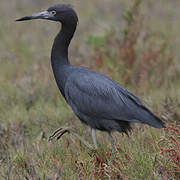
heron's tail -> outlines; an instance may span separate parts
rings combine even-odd
[[[166,127],[164,122],[158,117],[153,114],[154,117],[152,118],[149,124],[150,125],[156,128],[165,128]]]
[[[150,109],[144,108],[144,110],[142,110],[143,112],[141,115],[141,122],[149,125],[156,128],[164,128],[166,127],[164,122],[158,117],[149,110]]]

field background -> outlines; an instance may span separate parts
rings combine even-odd
[[[180,0],[174,0],[101,0],[97,1],[77,0],[70,1],[50,0],[0,0],[0,179],[75,179],[138,179],[180,179],[180,58],[180,38],[179,34],[180,30]],[[133,93],[140,97],[152,110],[166,122],[168,128],[161,130],[144,125],[135,125],[134,130],[129,137],[117,133],[113,133],[117,146],[117,153],[115,157],[111,155],[112,149],[107,135],[102,132],[97,132],[99,147],[98,152],[91,152],[73,136],[64,135],[59,141],[48,142],[48,136],[57,128],[61,126],[70,126],[80,135],[92,144],[90,132],[75,116],[60,94],[55,82],[50,64],[50,52],[55,34],[59,31],[60,25],[49,21],[37,20],[18,23],[14,19],[46,9],[50,6],[59,3],[72,4],[79,16],[79,23],[69,51],[72,64],[85,66],[104,74],[119,82]]]

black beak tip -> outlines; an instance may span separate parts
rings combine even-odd
[[[17,21],[22,21],[31,20],[33,18],[31,16],[28,16],[14,20]]]
[[[15,21],[22,21],[20,19],[16,19]]]

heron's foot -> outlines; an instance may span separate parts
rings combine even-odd
[[[75,133],[71,127],[61,127],[59,128],[52,133],[52,135],[50,135],[48,140],[51,141],[54,139],[58,140],[66,133],[68,133],[77,138],[87,147],[91,150],[94,151],[97,149],[94,149],[92,145],[90,144],[80,136],[76,133]]]
[[[58,140],[66,133],[70,133],[72,130],[72,128],[68,127],[61,127],[57,129],[49,136],[49,137],[48,141],[52,141],[54,139]]]

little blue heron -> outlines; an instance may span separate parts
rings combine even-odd
[[[77,26],[78,18],[76,13],[71,6],[62,4],[57,4],[42,12],[33,14],[16,20],[17,21],[22,21],[36,19],[42,19],[60,22],[62,25],[61,29],[54,40],[51,53],[51,63],[55,79],[58,87],[61,93],[76,115],[81,121],[91,127],[93,143],[97,150],[97,144],[95,132],[96,129],[108,132],[113,149],[114,147],[114,141],[111,134],[112,131],[122,132],[127,134],[132,128],[130,124],[133,123],[142,123],[147,124],[156,128],[163,128],[165,127],[164,123],[145,106],[141,101],[141,100],[119,84],[111,79],[103,75],[84,67],[72,66],[69,61],[68,54],[68,48]],[[59,138],[66,132],[70,131],[70,129],[65,129],[61,128],[54,132],[54,133],[50,138]]]

